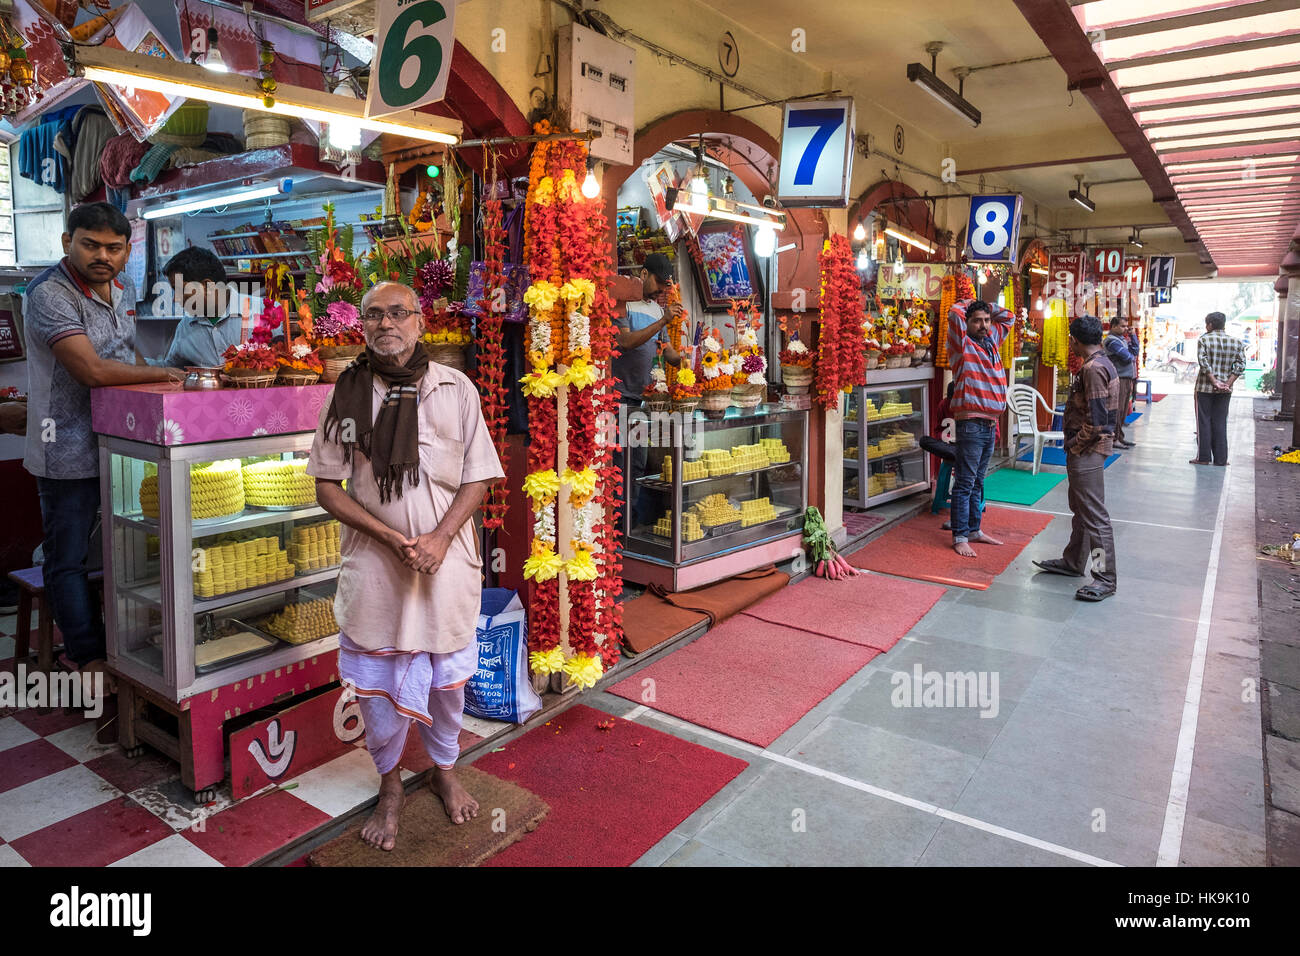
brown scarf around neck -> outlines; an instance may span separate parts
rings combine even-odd
[[[345,462],[350,462],[355,449],[370,459],[382,502],[389,502],[394,492],[400,499],[405,481],[415,488],[419,483],[418,418],[419,383],[429,364],[427,351],[418,342],[411,356],[404,365],[398,365],[368,348],[339,376],[325,420],[324,434],[327,440],[338,440],[343,447]],[[387,390],[379,411],[372,419],[373,379],[377,375],[387,384]],[[344,424],[350,421],[353,428],[345,429]],[[351,441],[344,441],[344,435],[350,433]]]

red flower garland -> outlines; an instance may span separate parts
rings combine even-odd
[[[485,204],[485,263],[484,296],[479,302],[482,315],[478,324],[479,329],[477,383],[480,391],[487,427],[493,439],[503,470],[507,468],[508,456],[506,445],[507,407],[507,394],[504,383],[503,313],[493,308],[493,293],[504,286],[503,267],[505,231],[502,225],[502,209],[500,200],[490,199]],[[485,529],[492,530],[502,529],[508,508],[506,479],[493,482],[483,506]]]
[[[834,235],[824,246],[819,258],[820,276],[820,324],[819,346],[815,370],[818,404],[827,410],[838,406],[840,389],[865,384],[865,359],[862,341],[862,311],[859,284],[851,246],[846,236]]]

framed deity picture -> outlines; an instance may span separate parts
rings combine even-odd
[[[617,230],[621,234],[627,231],[635,234],[640,227],[643,209],[638,206],[627,206],[618,208],[617,215]]]
[[[704,307],[710,310],[726,310],[733,299],[746,299],[760,294],[757,267],[747,229],[743,225],[721,220],[706,220],[698,230],[699,259],[693,258]]]

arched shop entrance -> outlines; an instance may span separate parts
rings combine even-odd
[[[635,137],[633,165],[606,168],[602,185],[621,275],[637,278],[647,254],[661,252],[673,260],[688,321],[682,344],[684,357],[698,365],[704,354],[702,340],[715,328],[728,348],[733,346],[737,332],[727,311],[728,298],[753,293],[761,321],[757,334],[767,356],[769,381],[777,381],[776,356],[783,344],[779,325],[800,329],[803,341],[815,349],[815,318],[820,280],[818,257],[829,228],[820,210],[787,209],[785,228],[776,234],[776,252],[766,259],[754,253],[756,227],[719,218],[686,217],[667,208],[665,189],[687,186],[701,148],[710,194],[759,207],[774,191],[780,145],[771,135],[747,119],[723,112],[698,110],[672,114],[648,125]],[[678,453],[692,469],[704,466],[706,479],[676,488],[663,461],[674,457],[670,441],[629,456],[629,512],[623,564],[628,581],[664,583],[680,590],[786,558],[799,549],[803,512],[808,503],[825,508],[824,413],[816,409],[782,408],[773,400],[749,412],[735,406],[702,424],[696,412],[694,445]]]
[[[867,508],[928,489],[935,463],[920,447],[920,437],[933,432],[942,377],[936,375],[935,340],[944,326],[938,320],[945,276],[948,271],[946,237],[939,234],[929,201],[901,181],[883,180],[870,187],[849,207],[848,225],[871,321],[867,343],[866,386],[853,391],[844,420],[843,492],[845,508]]]

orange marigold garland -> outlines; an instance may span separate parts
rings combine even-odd
[[[841,390],[865,383],[865,357],[862,339],[862,320],[858,278],[851,246],[846,236],[834,235],[824,243],[819,262],[821,276],[820,291],[820,321],[819,350],[815,368],[818,404],[827,409],[837,407]]]
[[[939,368],[949,368],[949,362],[947,349],[948,319],[949,312],[956,301],[957,277],[951,274],[943,277],[941,286],[942,290],[939,311],[934,339],[935,351],[935,365]]]

